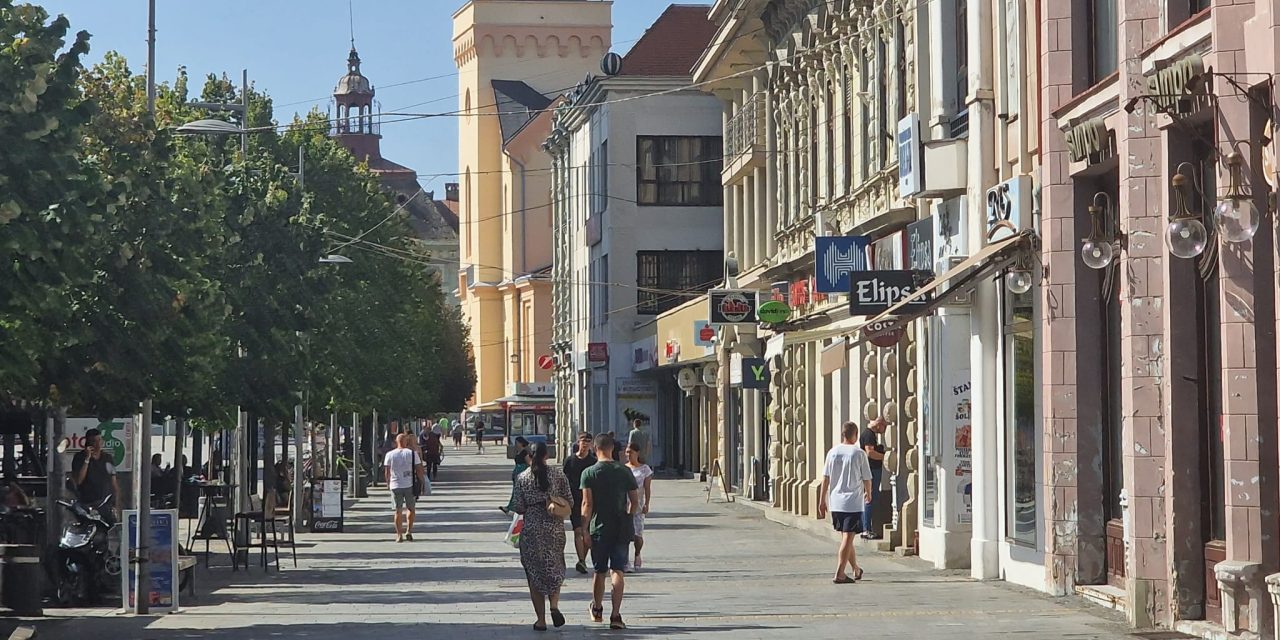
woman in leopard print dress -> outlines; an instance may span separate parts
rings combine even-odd
[[[545,443],[538,442],[530,448],[530,467],[516,478],[512,510],[524,515],[524,524],[520,542],[521,563],[525,570],[531,597],[537,616],[535,630],[546,630],[546,600],[550,601],[551,618],[555,627],[563,626],[565,620],[559,609],[560,592],[565,573],[564,553],[566,541],[564,521],[546,510],[551,496],[558,496],[573,505],[568,479],[561,470],[547,464],[548,449]]]

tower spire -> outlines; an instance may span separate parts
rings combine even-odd
[[[352,52],[356,49],[354,33],[354,21],[353,0],[348,0],[349,16],[350,41]]]

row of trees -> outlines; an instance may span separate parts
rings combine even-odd
[[[158,88],[156,114],[148,114],[146,82],[113,53],[91,69],[82,65],[90,39],[85,31],[68,38],[70,24],[36,6],[0,0],[0,266],[6,270],[0,278],[0,399],[70,407],[74,413],[105,416],[134,413],[140,398],[155,398],[156,411],[214,425],[233,424],[236,405],[256,415],[286,420],[303,400],[309,415],[374,408],[396,415],[422,415],[460,409],[474,389],[474,372],[461,319],[443,297],[425,257],[407,242],[413,232],[373,176],[330,137],[327,118],[317,112],[275,128],[271,98],[251,89],[245,125],[254,129],[246,156],[240,156],[238,138],[174,136],[174,126],[210,115],[191,108],[187,73]],[[240,102],[239,90],[224,77],[209,76],[198,93],[202,102]],[[363,239],[344,250],[355,260],[349,264],[320,264],[319,258],[351,236]],[[294,175],[300,148],[306,164],[304,186]]]

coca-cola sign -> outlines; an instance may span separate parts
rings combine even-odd
[[[710,305],[709,318],[711,324],[753,324],[757,323],[758,292],[753,290],[711,290],[709,294]]]

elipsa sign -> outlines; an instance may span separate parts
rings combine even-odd
[[[716,289],[708,292],[710,305],[709,316],[709,322],[714,325],[725,324],[755,324],[757,320],[757,310],[759,305],[758,292],[754,290],[740,289]]]
[[[873,315],[882,313],[930,282],[934,276],[931,271],[913,270],[883,270],[858,272],[852,276],[850,294],[850,314],[856,316]],[[931,300],[931,296],[924,296],[906,307],[909,309],[923,306]]]

